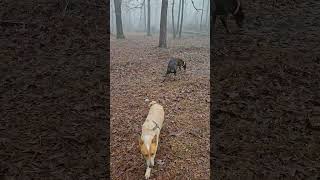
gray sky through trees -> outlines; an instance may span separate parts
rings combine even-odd
[[[193,32],[200,32],[200,27],[202,8],[203,6],[203,12],[201,33],[205,33],[209,34],[210,24],[209,26],[209,21],[204,21],[209,18],[210,12],[210,8],[207,8],[209,0],[185,0],[184,12],[183,19],[183,26],[182,31]],[[144,14],[149,14],[144,12],[144,1],[146,6],[146,12],[147,10],[147,0],[122,0],[122,21],[123,25],[124,33],[129,32],[145,32],[145,21]],[[150,26],[152,34],[158,34],[160,29],[160,24],[161,6],[162,0],[150,0],[151,8],[151,22]],[[167,30],[168,34],[172,35],[172,13],[171,9],[173,0],[168,0],[167,26]],[[110,4],[110,24],[111,32],[115,33],[116,29],[115,20],[114,5],[112,1]],[[174,14],[175,26],[177,26],[179,6],[179,0],[175,0]]]

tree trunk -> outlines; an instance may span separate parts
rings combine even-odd
[[[147,31],[146,20],[146,0],[144,0],[143,7],[144,5],[144,25],[145,33]]]
[[[144,23],[142,23],[143,21],[142,22],[143,10],[142,7],[140,8],[139,28],[140,28]],[[139,30],[141,30],[139,29]]]
[[[173,32],[173,37],[175,40],[176,36],[175,31],[175,27],[174,14],[174,8],[175,0],[173,0],[172,7],[172,26],[173,30],[172,28]]]
[[[179,31],[179,28],[180,24],[179,26],[180,22],[180,17],[181,11],[181,7],[182,1],[181,3],[182,0],[179,1],[179,5],[178,18],[177,22],[176,35],[177,35]]]
[[[127,25],[125,26],[126,28],[127,33],[128,31],[129,29],[129,33],[132,28],[130,27],[132,27],[131,24],[131,11],[129,11],[127,12],[126,13],[128,21]]]
[[[159,43],[159,47],[164,48],[168,47],[167,46],[166,44],[167,34],[167,14],[168,4],[168,0],[162,0],[161,14],[160,27],[160,32]]]
[[[208,25],[208,16],[210,16],[208,13],[209,12],[210,0],[206,0],[208,1],[206,12],[206,19],[205,24]],[[211,17],[209,17],[209,18],[210,18]],[[210,27],[210,26],[209,25],[209,27]]]
[[[185,0],[182,0],[181,16],[180,26],[179,31],[179,38],[181,38],[182,29],[183,25],[183,20],[184,10],[184,6]]]
[[[115,11],[116,17],[116,23],[117,35],[117,39],[124,39],[125,37],[123,31],[122,23],[121,12],[121,1],[123,0],[114,0]]]
[[[201,19],[200,22],[200,32],[202,29],[202,21],[203,17],[204,5],[204,0],[203,0],[202,5]]]
[[[114,21],[113,10],[112,12],[113,7],[112,0],[110,3],[110,17],[111,21],[110,26],[110,30],[111,34],[114,33]]]
[[[150,14],[151,9],[150,4],[150,0],[148,0],[148,14],[147,29],[147,36],[151,36],[150,29],[150,19],[151,17],[150,16],[151,12]]]

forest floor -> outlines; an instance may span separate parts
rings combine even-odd
[[[107,73],[106,73],[108,44],[106,1],[96,2],[96,3],[84,0],[74,1],[32,1],[0,1],[0,179],[99,179],[107,176],[106,165],[107,158],[106,145],[107,137],[106,109]],[[65,3],[69,4],[67,12]]]
[[[320,178],[320,133],[319,129],[320,117],[320,36],[319,3],[314,0],[292,1],[288,0],[269,2],[260,0],[253,2],[244,2],[244,10],[246,14],[246,22],[243,31],[239,31],[231,19],[229,23],[232,34],[227,35],[221,23],[217,20],[215,39],[215,47],[219,50],[213,58],[211,76],[212,122],[211,134],[214,145],[211,150],[212,156],[212,178],[217,179],[315,179]]]
[[[209,37],[203,37],[194,38],[190,37],[179,40],[168,40],[168,49],[161,49],[157,47],[158,43],[158,36],[147,37],[142,34],[126,34],[126,40],[117,40],[111,35],[111,67],[110,71],[111,97],[111,120],[110,124],[111,130],[111,179],[143,179],[146,167],[143,159],[140,154],[138,147],[138,138],[141,133],[141,127],[148,113],[149,107],[145,99],[153,100],[157,101],[164,106],[165,114],[164,126],[160,135],[160,146],[156,158],[156,163],[154,168],[151,172],[151,179],[209,179],[210,168],[209,163],[210,140],[209,113],[209,105],[210,91],[209,78],[210,70]],[[187,64],[187,71],[178,71],[177,77],[171,76],[162,84],[163,76],[166,71],[168,61],[170,56],[179,57],[185,60]]]
[[[319,121],[320,107],[319,36],[320,18],[319,3],[315,0],[285,0],[271,1],[257,0],[244,3],[246,15],[246,23],[244,31],[238,33],[233,21],[229,21],[232,34],[226,35],[220,21],[216,27],[215,42],[223,54],[214,56],[212,60],[213,70],[209,72],[209,39],[204,37],[195,38],[187,37],[177,41],[168,40],[169,49],[157,49],[158,36],[146,37],[140,34],[127,34],[127,40],[117,40],[111,35],[111,134],[111,179],[143,179],[145,170],[145,166],[137,147],[137,138],[141,131],[141,126],[148,112],[148,104],[144,99],[157,100],[164,106],[166,117],[160,137],[160,149],[157,155],[155,168],[152,170],[151,179],[208,179],[210,171],[209,164],[209,139],[211,135],[214,145],[211,152],[213,160],[211,174],[216,179],[235,179],[241,175],[245,179],[306,179],[313,176],[316,180],[320,175],[320,133],[315,121]],[[64,16],[65,5],[62,1],[25,3],[16,1],[1,1],[0,12],[2,20],[9,20],[9,23],[1,22],[0,50],[1,62],[0,90],[1,94],[1,118],[0,175],[8,175],[14,178],[50,177],[56,179],[86,179],[94,177],[105,177],[105,146],[106,139],[105,106],[101,106],[106,100],[103,84],[107,83],[105,69],[106,65],[107,39],[105,15],[99,15],[96,4],[85,1],[73,2],[70,11]],[[188,62],[187,72],[178,72],[176,79],[161,83],[170,56],[181,57]],[[211,76],[211,102],[213,106],[211,128],[209,128],[209,73]]]

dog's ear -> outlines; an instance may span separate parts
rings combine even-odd
[[[158,135],[155,135],[152,140],[152,144],[156,144],[157,136]]]

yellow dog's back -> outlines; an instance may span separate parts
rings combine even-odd
[[[146,121],[153,121],[157,123],[157,124],[160,128],[161,129],[163,124],[164,118],[164,111],[163,106],[162,106],[156,102],[154,101],[150,102],[149,105],[150,109],[148,115],[146,119]]]

